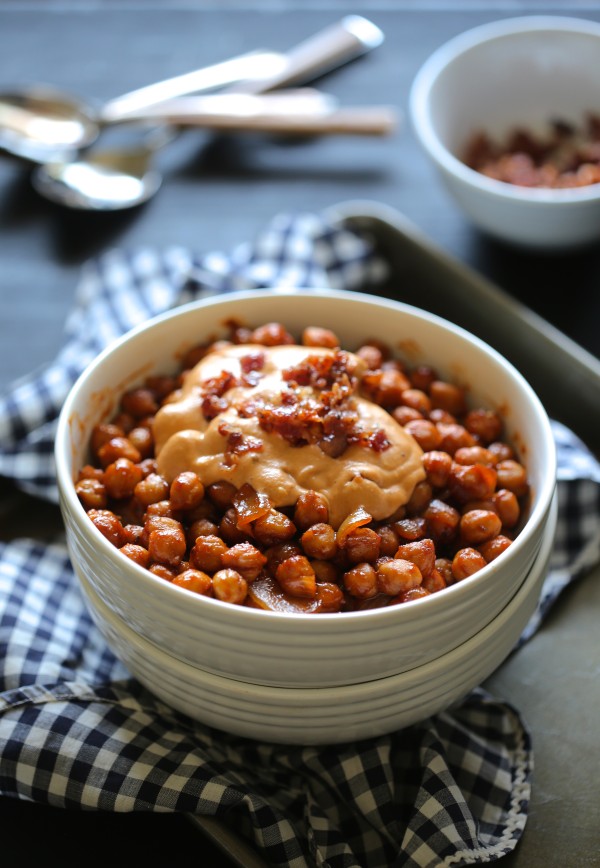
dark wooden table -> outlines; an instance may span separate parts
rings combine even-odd
[[[82,263],[111,247],[184,245],[200,252],[227,249],[254,236],[278,211],[318,211],[348,199],[366,199],[397,207],[443,249],[481,272],[600,357],[600,247],[562,256],[535,255],[506,248],[480,235],[453,205],[418,146],[406,116],[402,131],[388,140],[332,139],[286,143],[249,136],[217,140],[201,132],[190,132],[159,157],[167,181],[155,200],[130,213],[96,215],[67,212],[40,199],[31,188],[27,168],[7,159],[0,160],[0,387],[51,359],[61,346],[63,322],[71,304]],[[600,3],[565,4],[513,3],[492,8],[483,3],[301,3],[174,3],[164,2],[36,3],[0,4],[0,87],[43,80],[99,100],[258,46],[284,50],[350,11],[367,15],[385,31],[387,41],[375,52],[326,78],[321,84],[345,103],[388,103],[406,112],[409,86],[420,65],[438,45],[459,32],[486,21],[528,12],[577,15],[600,20]],[[597,684],[591,677],[600,665],[594,609],[600,602],[599,582],[583,581],[567,595],[540,635],[499,671],[490,685],[519,706],[532,727],[536,761],[531,810],[522,844],[502,863],[521,868],[600,865],[600,841],[595,813],[599,797],[597,740],[590,735],[599,712]],[[155,864],[180,857],[184,847],[191,847],[202,865],[232,865],[183,816],[74,814],[0,799],[4,831],[2,849],[7,864],[47,864],[47,842],[63,842],[61,865],[79,864],[88,852],[117,864]],[[6,539],[44,527],[60,526],[55,510],[24,499],[17,510],[3,516],[0,538]]]

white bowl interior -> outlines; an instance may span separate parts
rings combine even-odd
[[[515,593],[537,556],[555,485],[555,457],[551,430],[545,411],[525,380],[502,357],[455,326],[412,307],[362,294],[325,291],[239,293],[186,306],[134,331],[103,353],[85,372],[69,395],[60,417],[56,441],[56,465],[69,546],[76,571],[90,583],[102,599],[142,635],[189,663],[233,677],[273,684],[333,685],[389,675],[417,666],[457,646],[495,616]],[[124,558],[92,526],[76,496],[72,481],[79,467],[87,460],[87,445],[93,424],[109,415],[123,390],[150,373],[174,369],[182,351],[208,336],[222,333],[223,324],[233,317],[255,324],[279,319],[296,331],[309,324],[326,324],[335,329],[346,347],[352,348],[371,336],[388,342],[411,362],[427,361],[444,374],[469,386],[474,401],[502,409],[508,436],[522,451],[532,485],[532,506],[527,525],[508,551],[479,573],[433,596],[404,606],[340,615],[305,616],[263,612],[229,605],[175,588]],[[254,649],[252,654],[240,653],[239,645]],[[327,646],[337,653],[322,655]]]

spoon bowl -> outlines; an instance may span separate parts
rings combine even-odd
[[[103,127],[130,121],[130,112],[147,109],[166,100],[187,94],[205,92],[241,81],[263,80],[280,72],[286,62],[283,55],[276,52],[256,50],[132,91],[100,105],[84,101],[67,92],[43,85],[33,85],[22,89],[0,94],[0,151],[27,161],[41,164],[71,157],[94,142]]]
[[[37,192],[45,198],[56,203],[76,210],[111,211],[122,210],[142,204],[156,194],[162,183],[162,174],[150,167],[154,149],[145,144],[136,149],[105,151],[81,160],[56,161],[36,168],[32,174],[32,183]]]
[[[61,155],[65,157],[90,144],[99,136],[100,128],[87,104],[66,92],[40,85],[36,85],[22,91],[16,91],[0,95],[0,149],[8,154],[29,161],[42,163]]]

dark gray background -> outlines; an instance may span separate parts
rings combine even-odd
[[[201,252],[227,249],[254,236],[278,211],[318,211],[345,200],[368,199],[398,208],[444,250],[493,279],[504,290],[537,311],[594,354],[600,357],[600,249],[560,256],[533,255],[509,249],[480,235],[455,207],[417,145],[406,114],[409,85],[422,62],[445,40],[479,23],[529,12],[577,15],[600,20],[600,3],[290,2],[117,2],[0,2],[0,87],[42,80],[99,100],[258,46],[284,50],[350,11],[367,15],[385,31],[387,41],[375,52],[326,78],[321,85],[346,104],[387,103],[406,113],[400,132],[388,140],[338,139],[286,144],[248,136],[216,141],[201,132],[190,132],[159,158],[167,177],[159,196],[139,210],[113,216],[70,213],[40,199],[31,189],[27,169],[12,160],[0,159],[0,387],[50,359],[61,346],[63,321],[70,307],[82,262],[112,247],[185,245]],[[571,591],[538,637],[503,667],[493,680],[492,688],[516,703],[531,725],[537,758],[532,805],[522,845],[502,863],[523,868],[600,865],[596,819],[598,748],[592,734],[598,715],[596,617],[600,589],[590,579]],[[48,864],[48,854],[61,841],[61,865],[79,864],[89,853],[118,865],[180,860],[187,845],[193,847],[195,861],[206,866],[229,865],[183,817],[74,815],[2,799],[3,853],[10,864]],[[1,539],[59,525],[55,512],[25,500],[16,512],[1,514]]]

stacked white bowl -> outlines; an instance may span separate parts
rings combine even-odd
[[[327,743],[379,735],[436,713],[464,695],[495,669],[510,652],[537,603],[554,531],[555,452],[550,425],[544,408],[523,377],[493,349],[452,324],[410,306],[357,293],[308,291],[238,293],[187,305],[132,331],[100,355],[78,380],[63,408],[56,439],[56,467],[71,559],[93,617],[112,649],[145,686],[168,704],[202,722],[247,737],[287,743]],[[331,327],[349,349],[371,337],[385,342],[412,364],[427,363],[444,375],[466,386],[472,403],[502,411],[507,439],[515,443],[527,468],[532,493],[526,523],[509,549],[476,574],[434,595],[403,605],[348,613],[309,615],[255,610],[196,595],[162,580],[122,556],[92,525],[75,493],[73,482],[79,468],[88,460],[88,441],[94,424],[111,416],[123,391],[149,374],[174,371],[183,351],[203,339],[224,333],[225,324],[232,319],[251,325],[279,321],[296,334],[308,324]]]

